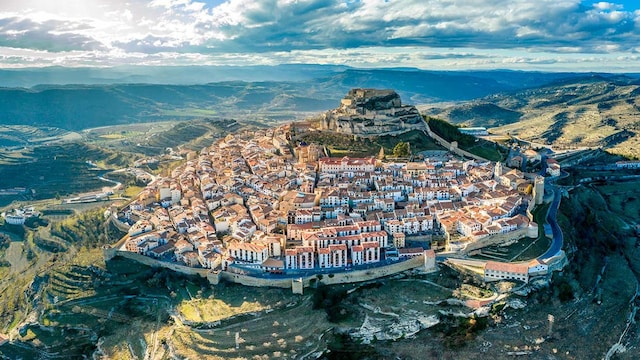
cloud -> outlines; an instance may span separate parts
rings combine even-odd
[[[614,2],[600,2],[587,6],[579,0],[455,0],[242,0],[212,1],[180,0],[113,0],[108,2],[93,0],[72,0],[53,3],[34,0],[5,0],[0,7],[0,47],[57,52],[86,51],[86,60],[95,57],[115,61],[157,58],[165,56],[167,61],[228,60],[232,54],[242,63],[250,59],[262,62],[313,62],[315,56],[321,61],[335,55],[347,64],[374,64],[389,60],[410,63],[437,61],[477,61],[487,57],[486,51],[518,51],[522,53],[540,52],[556,54],[627,54],[640,52],[640,11],[624,10],[623,6]],[[358,49],[369,49],[362,52],[376,59],[360,59]],[[78,59],[76,54],[59,58]],[[371,53],[370,49],[379,49],[379,53]],[[396,49],[386,52],[381,49]]]
[[[79,50],[93,51],[104,47],[101,43],[89,37],[76,33],[75,31],[89,28],[83,24],[64,21],[49,20],[44,22],[36,22],[29,19],[17,17],[5,17],[0,19],[0,46],[8,47],[23,48],[56,52]]]

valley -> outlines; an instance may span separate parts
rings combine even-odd
[[[286,289],[248,288],[226,282],[212,287],[202,279],[142,265],[123,258],[104,261],[101,249],[123,235],[103,214],[126,204],[145,187],[132,174],[108,173],[137,165],[152,177],[167,173],[207,146],[230,133],[248,133],[301,118],[312,124],[320,111],[334,106],[345,91],[334,92],[330,86],[313,94],[314,102],[290,94],[297,85],[285,84],[281,95],[273,96],[271,85],[226,84],[215,91],[234,91],[218,108],[194,102],[167,106],[172,89],[157,92],[164,102],[135,108],[116,125],[108,125],[111,114],[82,125],[59,117],[50,124],[4,124],[0,131],[0,190],[0,207],[34,204],[43,211],[42,221],[19,228],[0,223],[0,309],[0,333],[10,334],[13,342],[0,346],[0,358],[81,358],[88,353],[107,358],[171,359],[204,356],[212,358],[311,358],[334,359],[356,357],[374,359],[512,358],[517,355],[535,359],[602,358],[617,344],[615,358],[634,359],[639,353],[640,332],[634,322],[638,281],[640,253],[635,225],[639,215],[637,169],[616,170],[604,169],[620,160],[639,156],[634,122],[639,112],[636,80],[594,77],[513,92],[513,87],[500,88],[501,94],[427,111],[429,121],[449,120],[453,123],[486,127],[500,142],[453,139],[463,148],[492,160],[508,160],[506,146],[513,137],[550,146],[554,150],[575,149],[559,160],[565,175],[557,182],[564,193],[558,219],[563,230],[569,266],[547,285],[530,285],[496,303],[480,317],[459,303],[480,294],[499,295],[504,289],[492,287],[467,274],[459,274],[443,266],[435,275],[414,271],[368,283],[309,288],[300,296]],[[419,130],[396,135],[362,138],[322,131],[300,133],[298,141],[323,143],[332,157],[378,155],[381,148],[390,156],[399,142],[409,142],[413,152],[437,153],[447,150]],[[62,206],[61,200],[98,191],[113,184],[99,180],[98,174],[124,185],[106,201]],[[538,255],[549,243],[540,241],[505,248],[489,248],[487,255],[527,259]],[[397,92],[428,102],[434,99],[414,88]],[[125,87],[113,92],[150,91]],[[556,319],[550,331],[550,313]],[[439,98],[452,101],[453,94]],[[446,137],[448,126],[438,134]]]

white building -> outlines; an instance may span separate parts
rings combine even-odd
[[[314,269],[314,262],[315,258],[313,248],[301,246],[285,250],[285,269]]]
[[[269,252],[267,247],[261,244],[257,244],[242,242],[236,242],[229,245],[228,250],[230,256],[238,260],[255,263],[261,263],[269,257]]]
[[[346,156],[340,159],[326,157],[319,159],[319,168],[321,173],[337,174],[348,173],[352,178],[354,174],[360,172],[373,172],[375,169],[376,160],[372,157],[368,158],[350,158]]]
[[[493,261],[486,261],[484,272],[484,280],[487,281],[516,280],[522,281],[526,283],[529,279],[529,266],[525,263],[505,263]]]

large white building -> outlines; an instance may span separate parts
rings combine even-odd
[[[342,174],[344,173],[351,174],[350,177],[354,177],[354,173],[365,172],[373,172],[375,169],[376,161],[374,157],[366,158],[350,158],[345,156],[345,157],[339,159],[326,157],[319,159],[319,169],[321,173],[338,174]]]
[[[514,280],[522,281],[526,283],[529,279],[529,266],[525,263],[505,263],[493,261],[487,261],[484,270],[484,280],[487,281]]]

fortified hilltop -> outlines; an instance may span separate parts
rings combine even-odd
[[[422,129],[426,128],[424,120],[415,107],[410,105],[403,105],[400,97],[395,91],[386,89],[368,89],[359,88],[350,90],[342,100],[339,108],[327,112],[322,115],[322,129],[358,136],[376,136],[390,134],[397,134],[409,131],[413,129]]]

